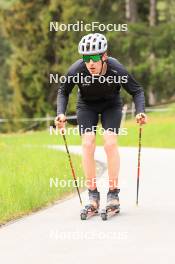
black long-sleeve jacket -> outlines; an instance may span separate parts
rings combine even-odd
[[[92,81],[92,76],[87,69],[85,64],[82,59],[75,62],[69,69],[67,73],[58,90],[57,103],[57,115],[61,114],[61,113],[65,114],[68,102],[69,95],[76,83],[78,86],[78,100],[82,100],[88,103],[93,101],[97,102],[110,99],[115,98],[120,101],[120,91],[122,87],[132,96],[135,104],[136,110],[136,114],[145,112],[145,101],[144,92],[142,88],[136,81],[127,71],[121,63],[117,60],[115,58],[109,57],[107,61],[107,69],[106,73],[102,77],[98,76]],[[106,78],[110,76],[110,81]],[[106,79],[104,83],[104,78]]]

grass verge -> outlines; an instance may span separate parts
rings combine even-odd
[[[17,144],[10,144],[1,143],[0,146],[0,189],[0,224],[3,224],[8,221],[29,213],[60,199],[66,195],[76,191],[72,184],[62,187],[65,183],[72,180],[72,177],[66,153],[41,147],[27,147]],[[80,156],[72,155],[73,162],[76,169],[76,174],[83,178]],[[53,184],[50,188],[50,180],[51,178],[54,182],[59,181],[58,188]]]

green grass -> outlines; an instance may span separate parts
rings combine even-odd
[[[143,126],[143,130],[142,145],[145,147],[152,147],[171,148],[175,148],[175,104],[170,104],[172,105],[168,106],[167,105],[168,111],[164,112],[156,112],[148,113],[148,122],[147,124]],[[135,123],[134,121],[129,120],[126,122],[126,126],[128,130],[128,136],[121,136],[119,140],[121,146],[137,146],[138,144],[138,127]]]
[[[65,188],[58,188],[54,186],[50,189],[50,178],[56,179],[56,178],[60,179],[71,180],[72,178],[70,169],[66,154],[62,152],[41,147],[25,147],[19,144],[6,144],[1,141],[0,146],[0,198],[0,224],[4,223],[9,220],[14,219],[29,213],[60,199],[69,193],[75,191],[75,188],[71,185]],[[81,166],[81,157],[74,155],[72,155],[74,166],[75,164],[77,176],[83,177],[83,174]]]

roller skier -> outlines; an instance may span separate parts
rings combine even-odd
[[[140,124],[144,124],[148,121],[145,112],[145,101],[144,92],[142,88],[133,77],[118,60],[112,57],[108,57],[107,52],[108,44],[105,36],[98,33],[92,33],[84,36],[79,43],[78,50],[81,58],[74,63],[69,69],[66,75],[66,82],[61,84],[58,90],[57,103],[57,115],[55,119],[55,125],[61,129],[65,129],[66,117],[66,111],[70,93],[75,86],[74,77],[78,75],[81,77],[78,86],[78,96],[76,108],[78,126],[82,141],[82,146],[83,168],[88,183],[89,203],[81,212],[81,219],[86,219],[88,215],[94,215],[99,212],[100,204],[100,194],[97,188],[96,181],[96,172],[94,156],[95,149],[96,129],[100,117],[103,130],[104,148],[107,158],[109,182],[109,190],[107,194],[107,204],[101,215],[104,221],[107,216],[108,212],[113,212],[118,213],[120,209],[118,179],[120,164],[120,159],[118,149],[117,141],[122,115],[122,100],[120,95],[120,91],[122,87],[132,96],[135,104],[136,112],[136,122]]]

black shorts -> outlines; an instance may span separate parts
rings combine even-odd
[[[105,131],[106,130],[114,132],[118,134],[121,122],[122,116],[122,103],[118,102],[115,101],[117,100],[106,100],[98,102],[99,101],[88,103],[82,100],[77,102],[77,118],[79,129],[80,136],[81,135],[86,132],[89,132],[94,131],[96,134],[96,130],[97,126],[100,116],[102,127]]]

